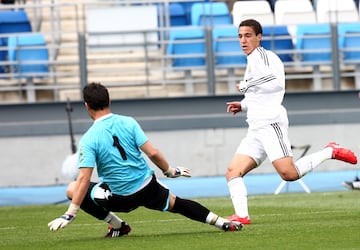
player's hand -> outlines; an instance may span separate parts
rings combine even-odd
[[[76,216],[75,215],[65,214],[60,217],[48,223],[48,227],[49,227],[51,231],[55,231],[65,227],[74,220]]]
[[[240,94],[245,94],[246,90],[247,92],[248,86],[248,85],[246,81],[240,81],[239,85],[238,83],[237,85],[238,91],[239,89]]]
[[[177,167],[175,168],[169,167],[167,171],[163,172],[165,173],[163,174],[169,178],[176,178],[182,176],[187,177],[191,177],[190,172],[191,171],[187,168],[181,167]]]
[[[230,112],[234,114],[234,115],[237,114],[237,113],[242,111],[241,104],[241,102],[237,101],[231,101],[233,102],[229,102],[225,103],[227,104],[227,112],[230,113]]]

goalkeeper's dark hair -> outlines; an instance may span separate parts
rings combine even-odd
[[[243,21],[239,24],[239,28],[243,26],[247,26],[252,27],[256,35],[260,34],[264,34],[263,33],[262,27],[260,23],[254,19],[247,19]]]
[[[109,95],[108,91],[106,87],[99,83],[92,82],[84,87],[83,90],[83,99],[87,104],[90,108],[96,111],[105,109],[105,108],[109,107],[110,102]]]

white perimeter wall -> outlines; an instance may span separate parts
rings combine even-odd
[[[69,135],[48,137],[0,138],[1,155],[0,160],[1,173],[0,178],[0,186],[31,186],[64,184],[68,181],[61,175],[61,165],[65,158],[71,152]],[[190,168],[193,176],[215,176],[224,175],[228,164],[240,140],[246,134],[246,129],[226,129],[183,130],[179,131],[151,132],[146,133],[150,139],[164,154],[172,166],[180,165]],[[304,126],[296,126],[290,127],[290,138],[293,145],[311,144],[310,153],[324,147],[328,142],[333,140],[354,150],[356,154],[360,157],[360,136],[358,124],[334,125]],[[315,171],[350,170],[359,167],[337,161],[327,161]],[[274,171],[270,163],[267,161],[252,173],[268,173]],[[294,150],[295,158],[302,152]],[[79,143],[80,135],[76,135],[76,142]],[[164,176],[157,171],[159,178]],[[95,172],[93,180],[97,179]]]

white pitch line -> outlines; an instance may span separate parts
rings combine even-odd
[[[157,222],[167,222],[182,221],[189,220],[189,219],[185,217],[181,219],[176,219],[156,220],[144,220],[130,221],[129,224],[141,224]],[[325,211],[327,210],[321,210],[323,211],[305,212],[296,213],[293,215],[306,215],[317,214],[342,213],[342,211],[335,211],[331,210]],[[278,213],[275,213],[271,214],[259,214],[253,216],[256,217],[276,217],[284,215],[285,214]],[[79,226],[77,227],[84,226],[92,226],[96,225],[97,226],[104,225],[105,221],[104,223],[82,224],[75,224],[72,226]]]
[[[319,214],[327,214],[332,213],[330,214],[337,213],[342,213],[344,212],[340,210],[338,211],[331,210],[325,211],[327,210],[321,210],[323,211],[308,212],[292,213],[295,215],[302,215]],[[272,217],[284,215],[285,214],[278,213],[276,214],[263,214],[255,215],[258,217]]]
[[[185,218],[181,219],[174,219],[158,220],[142,220],[132,221],[128,223],[135,224],[152,223],[155,222],[164,222],[181,221],[188,220],[188,218]],[[88,224],[90,223],[82,224],[74,224],[74,226],[89,226],[100,225],[104,225],[105,221],[104,223],[94,223]]]
[[[131,221],[131,224],[139,224],[157,222],[164,222],[181,221],[188,220],[188,218],[185,218],[181,219],[176,219],[156,220],[143,220]],[[296,213],[296,215],[316,214],[320,214],[337,213],[342,213],[342,211],[336,211],[330,210],[326,211],[322,210],[323,211],[310,212],[306,212]],[[79,224],[75,222],[71,225],[77,227],[88,226],[92,226],[96,225],[97,226],[104,225],[105,221],[104,223],[94,223],[88,224],[90,223],[83,224]],[[257,217],[269,217],[280,216],[284,214],[258,214]],[[15,227],[0,227],[0,230],[13,230],[18,229]]]
[[[0,230],[14,230],[17,228],[15,227],[0,227]]]

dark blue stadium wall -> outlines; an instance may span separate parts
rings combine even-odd
[[[242,97],[238,95],[228,95],[224,96],[189,97],[173,98],[138,99],[122,100],[112,100],[112,112],[133,116],[137,119],[146,131],[158,131],[219,128],[246,127],[245,119],[237,119],[226,113],[226,102],[232,100],[238,100]],[[284,104],[288,110],[291,125],[308,125],[329,124],[360,123],[360,100],[358,96],[358,91],[348,91],[334,92],[318,92],[292,93],[286,94]],[[68,134],[68,123],[66,109],[66,103],[37,103],[35,104],[24,104],[0,105],[0,137],[62,135]],[[81,134],[88,128],[91,123],[82,102],[76,102],[71,104],[73,108],[72,116],[74,133]]]

